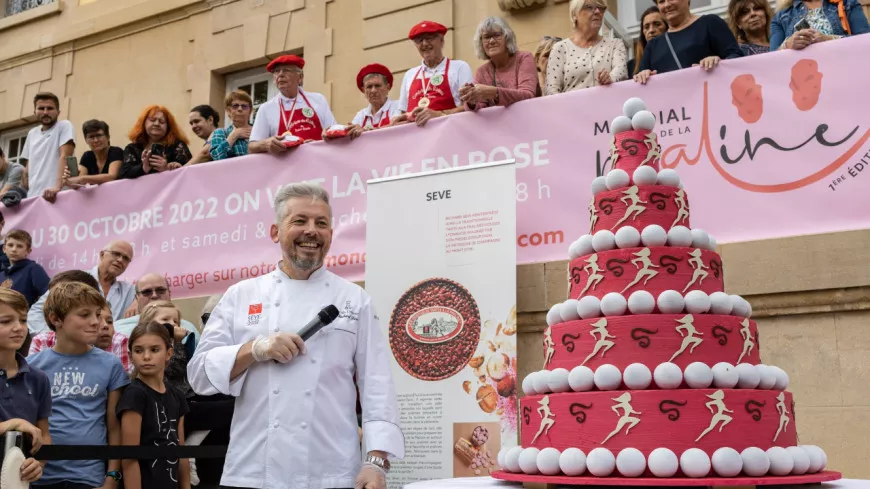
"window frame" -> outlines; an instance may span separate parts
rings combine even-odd
[[[23,148],[23,142],[18,151],[18,156],[12,158],[9,153],[9,146],[11,141],[15,139],[25,139],[30,130],[37,125],[25,125],[27,126],[22,126],[0,133],[0,148],[2,148],[4,156],[9,162],[17,162],[22,165],[20,155]]]
[[[227,74],[225,78],[226,95],[242,86],[247,85],[253,86],[258,83],[265,81],[267,82],[267,94],[266,101],[270,100],[278,94],[278,90],[275,84],[271,73],[265,71],[265,66]],[[262,104],[255,104],[252,110],[251,124],[252,123],[258,109]],[[224,127],[227,128],[232,124],[230,119],[224,116],[225,122]],[[251,95],[253,100],[253,93]]]

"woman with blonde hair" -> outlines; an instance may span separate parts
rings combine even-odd
[[[812,44],[854,35],[870,32],[870,25],[858,0],[778,0],[776,13],[771,23],[770,46],[771,51],[782,49],[803,49]]]
[[[119,174],[119,178],[137,178],[144,175],[157,173],[176,169],[187,163],[192,157],[188,145],[188,140],[168,109],[159,105],[152,105],[145,108],[128,134],[131,143],[124,149],[124,159]]]
[[[534,54],[534,58],[538,75],[539,83],[544,95],[546,95],[546,76],[549,57],[553,46],[562,39],[561,37],[547,36],[543,36],[540,41]]]
[[[770,52],[770,27],[773,13],[767,0],[731,0],[728,7],[727,21],[732,32],[736,38],[744,56],[748,56]]]
[[[546,86],[546,93],[550,95],[601,85],[607,85],[627,78],[627,51],[622,41],[618,39],[605,39],[600,33],[607,7],[605,0],[570,0],[570,16],[573,28],[571,36],[555,44],[552,49],[547,69]]]
[[[488,17],[480,23],[474,37],[474,45],[477,57],[487,61],[476,70],[473,80],[473,85],[466,85],[460,88],[460,97],[465,105],[466,110],[475,110],[491,106],[508,106],[516,102],[540,96],[540,92],[534,59],[531,53],[519,51],[515,34],[505,20],[499,17]]]

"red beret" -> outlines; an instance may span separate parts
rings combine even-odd
[[[276,58],[269,63],[266,68],[268,72],[272,72],[275,67],[282,64],[298,66],[300,68],[304,68],[305,62],[301,57],[294,55],[283,55]]]
[[[430,21],[423,21],[413,26],[409,33],[409,39],[413,39],[418,36],[427,33],[446,34],[448,28],[438,23]]]
[[[363,89],[364,78],[371,74],[379,74],[384,76],[391,87],[393,83],[393,76],[390,70],[382,64],[375,63],[364,66],[359,72],[356,79],[358,88],[362,91]]]

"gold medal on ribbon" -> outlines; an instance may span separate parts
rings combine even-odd
[[[418,103],[418,107],[424,108],[424,109],[429,107],[430,103],[430,101],[428,97],[424,97],[420,99]]]

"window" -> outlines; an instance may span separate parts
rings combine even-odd
[[[6,132],[0,135],[0,145],[8,161],[20,163],[21,155],[26,139],[27,134],[31,127],[25,127],[15,130]]]
[[[640,17],[645,10],[656,3],[652,0],[619,0],[618,6],[619,18],[621,25],[635,35],[639,31]],[[691,5],[692,11],[698,14],[713,13],[724,15],[728,4],[728,0],[692,0]]]
[[[226,82],[227,94],[234,90],[238,89],[246,92],[251,96],[253,103],[251,122],[252,124],[259,108],[263,103],[277,95],[278,91],[272,79],[272,75],[261,67],[227,75]],[[230,125],[231,121],[225,118],[225,128]]]
[[[10,16],[41,6],[52,3],[56,0],[5,0],[5,16]]]

